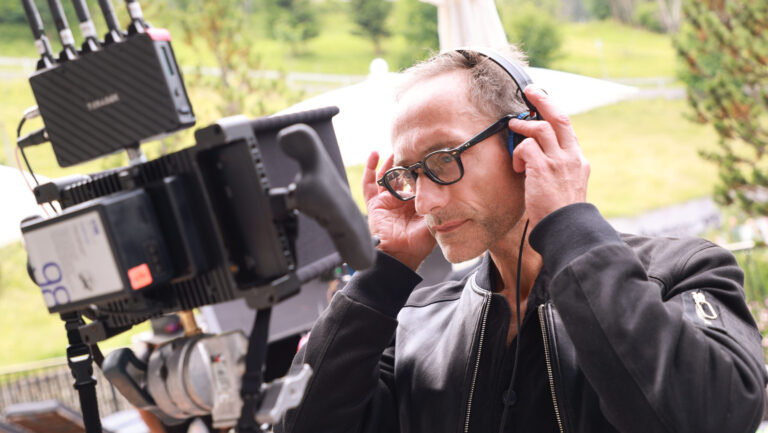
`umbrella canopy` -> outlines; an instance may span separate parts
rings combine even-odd
[[[0,166],[0,183],[3,187],[0,197],[4,210],[0,214],[0,246],[10,243],[21,238],[20,225],[21,220],[27,217],[35,215],[40,215],[43,213],[41,209],[37,204],[33,194],[18,169],[6,166]],[[28,182],[33,185],[33,180],[29,174],[24,172]],[[39,181],[43,182],[47,180],[37,175]]]
[[[437,6],[438,20],[438,31],[440,50],[443,51],[466,46],[479,46],[498,47],[507,45],[507,39],[494,2],[490,0],[421,0]]]

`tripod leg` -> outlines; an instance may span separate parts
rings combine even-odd
[[[67,359],[74,381],[74,387],[78,392],[86,433],[102,433],[102,428],[98,408],[95,385],[96,381],[93,375],[93,359],[89,348],[82,340],[79,329],[84,323],[78,313],[62,313],[61,317],[65,324],[69,344],[67,348]]]

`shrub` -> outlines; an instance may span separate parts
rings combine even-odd
[[[636,5],[633,14],[633,21],[638,25],[648,30],[659,33],[665,33],[665,28],[661,19],[658,2],[641,2]]]
[[[502,18],[505,30],[511,42],[518,45],[527,55],[531,66],[542,67],[547,67],[560,55],[559,51],[562,44],[562,36],[558,22],[555,18],[538,10],[534,5],[527,3],[502,15],[508,19]]]

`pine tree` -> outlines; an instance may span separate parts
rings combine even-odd
[[[719,136],[719,146],[715,151],[702,152],[702,156],[719,166],[719,179],[715,193],[716,201],[726,205],[734,204],[750,215],[768,215],[768,31],[768,2],[749,0],[686,0],[684,7],[684,21],[674,44],[685,66],[681,76],[687,86],[689,104],[693,108],[695,120],[713,125]]]

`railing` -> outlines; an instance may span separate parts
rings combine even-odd
[[[77,392],[73,387],[73,379],[65,358],[59,358],[10,367],[0,367],[0,417],[4,416],[4,409],[12,404],[34,402],[54,399],[80,414],[80,406]],[[104,417],[116,412],[134,408],[108,381],[94,365],[94,376],[97,381],[97,393],[100,417]]]

